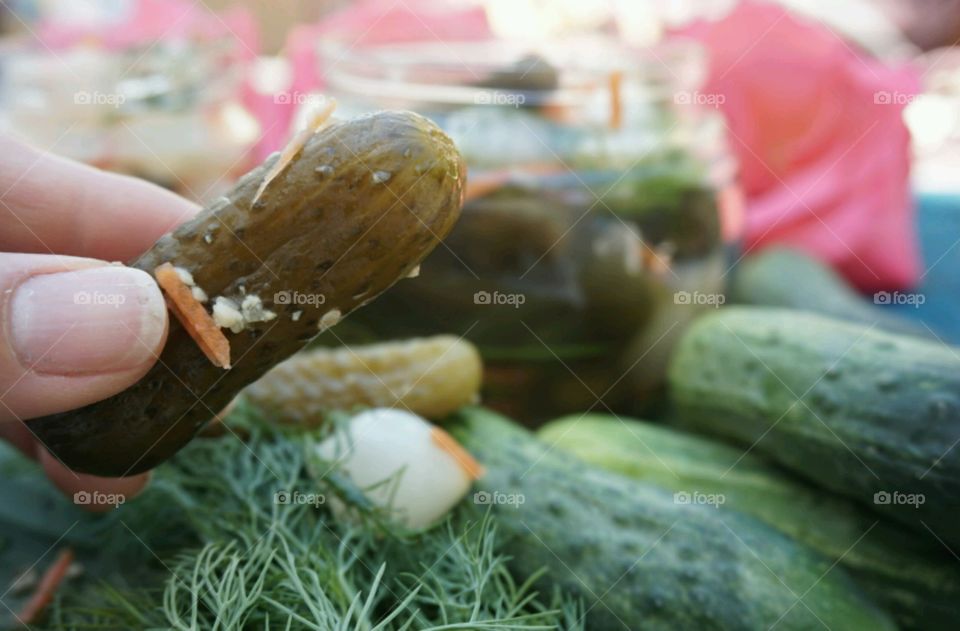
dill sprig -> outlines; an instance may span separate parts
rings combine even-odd
[[[500,551],[494,517],[466,510],[456,511],[446,522],[424,533],[398,531],[345,481],[331,474],[319,480],[311,475],[309,448],[320,436],[275,429],[257,420],[256,411],[242,405],[230,419],[247,436],[241,441],[233,436],[197,440],[170,462],[159,468],[146,494],[108,516],[97,532],[99,564],[118,570],[79,586],[72,584],[59,594],[46,621],[48,629],[175,629],[179,630],[300,629],[323,631],[580,629],[579,606],[557,593],[543,596],[532,588],[536,576],[514,577]],[[350,518],[334,519],[327,505],[279,503],[277,494],[294,492],[334,498],[350,507]]]

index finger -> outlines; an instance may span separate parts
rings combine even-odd
[[[148,248],[161,236],[193,215],[198,209],[197,205],[167,190],[137,178],[110,173],[38,150],[10,137],[0,135],[0,251],[34,253],[54,253],[121,261],[129,260]]]

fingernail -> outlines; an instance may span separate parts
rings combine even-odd
[[[60,375],[72,375],[121,371],[138,367],[154,358],[165,332],[165,306],[162,294],[152,278],[145,271],[119,266],[106,266],[73,271],[38,275],[30,278],[17,287],[11,301],[12,340],[15,353],[24,367],[35,372]]]

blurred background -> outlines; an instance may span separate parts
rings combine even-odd
[[[103,168],[143,177],[205,204],[215,199],[246,171],[282,146],[326,96],[338,99],[338,117],[389,108],[410,109],[432,118],[455,139],[470,168],[464,217],[450,238],[424,264],[418,278],[405,281],[332,332],[325,343],[338,344],[447,332],[467,337],[479,346],[487,363],[485,402],[526,420],[594,406],[656,406],[670,345],[694,314],[732,302],[787,305],[872,322],[949,342],[960,342],[960,196],[960,55],[960,1],[562,0],[369,0],[365,1],[7,0],[0,2],[0,127],[46,149]]]

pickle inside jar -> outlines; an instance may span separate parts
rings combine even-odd
[[[624,409],[659,387],[662,355],[654,346],[668,346],[669,336],[660,339],[672,323],[686,320],[688,306],[674,304],[677,291],[719,287],[725,258],[715,191],[698,170],[676,155],[657,155],[625,172],[591,163],[573,172],[561,164],[553,172],[522,174],[490,194],[468,202],[446,245],[424,261],[422,277],[396,287],[337,334],[340,340],[417,336],[431,331],[464,335],[481,349],[485,363],[484,402],[529,422],[597,404],[598,397],[615,409]],[[596,200],[596,191],[607,192],[601,205]]]

